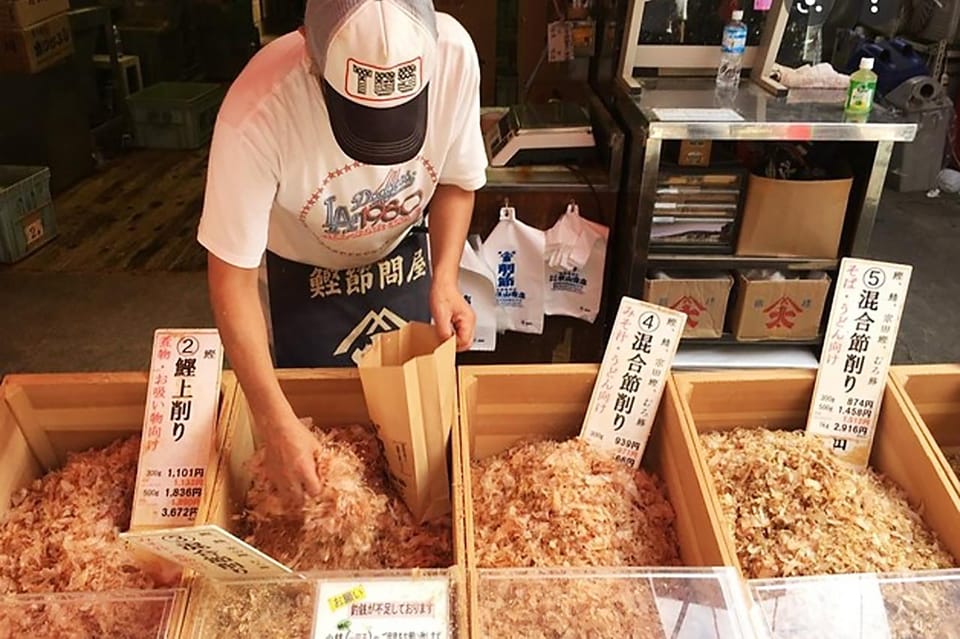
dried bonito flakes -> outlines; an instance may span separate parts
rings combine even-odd
[[[478,566],[489,568],[583,566],[671,566],[679,564],[679,549],[675,527],[675,514],[658,479],[642,470],[634,471],[578,439],[563,442],[545,441],[523,444],[496,456],[472,463],[473,513]]]
[[[500,579],[483,582],[478,589],[478,624],[480,637],[522,637],[526,639],[666,639],[667,635],[662,627],[653,590],[646,580],[595,578],[573,579]]]
[[[247,541],[292,569],[299,571],[362,569],[446,568],[452,564],[452,524],[449,516],[421,525],[416,524],[410,512],[388,481],[386,461],[372,426],[356,424],[326,428],[311,428],[322,446],[316,460],[323,482],[320,494],[307,497],[302,509],[292,510],[283,503],[276,488],[267,477],[264,468],[264,450],[259,450],[251,461],[252,484],[247,495],[244,525],[248,530]]]
[[[452,523],[449,517],[419,525],[388,480],[386,459],[372,426],[356,424],[321,428],[304,419],[322,446],[316,460],[323,482],[320,494],[307,497],[301,509],[292,509],[284,503],[275,485],[266,477],[264,450],[257,451],[250,462],[252,481],[239,524],[247,542],[296,571],[446,568],[453,564]],[[233,629],[226,636],[237,639],[266,637],[298,639],[311,637],[313,613],[312,590],[306,586],[284,585],[205,587],[200,615],[211,628]]]
[[[111,637],[132,639],[154,637],[161,623],[166,603],[160,599],[143,602],[105,602],[93,596],[87,601],[50,599],[25,606],[6,595],[52,593],[92,593],[112,591],[153,589],[162,585],[141,568],[118,534],[129,527],[140,444],[139,436],[113,442],[103,449],[70,454],[63,468],[50,472],[13,496],[11,507],[0,522],[0,637]]]
[[[934,570],[954,567],[956,563],[896,485],[873,470],[860,471],[844,465],[824,451],[818,439],[805,436],[803,431],[771,430],[763,428],[740,428],[729,431],[701,434],[701,439],[725,518],[725,523],[736,542],[738,557],[747,578],[775,578],[807,575]]]
[[[205,603],[205,610],[198,618],[201,624],[199,636],[236,639],[310,639],[313,635],[313,623],[315,600],[315,584],[310,581],[255,582],[250,584],[224,583],[204,580],[197,583],[193,595]]]

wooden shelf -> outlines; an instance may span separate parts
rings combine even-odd
[[[795,346],[799,347],[812,346],[820,346],[823,342],[823,336],[817,338],[800,340],[781,340],[749,341],[737,340],[732,334],[725,334],[719,338],[683,338],[681,344],[685,345],[708,346]]]

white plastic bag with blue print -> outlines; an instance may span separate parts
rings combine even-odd
[[[576,204],[571,204],[557,223],[546,234],[545,269],[545,314],[568,316],[591,322],[595,321],[599,312],[602,298],[606,255],[609,232],[607,227],[582,218]]]
[[[496,277],[497,321],[499,331],[514,331],[532,334],[542,334],[544,319],[544,290],[545,264],[544,259],[545,233],[518,220],[515,209],[508,206],[501,209],[500,221],[481,247],[481,255]]]
[[[461,292],[476,314],[476,325],[474,341],[470,351],[489,352],[495,351],[497,335],[497,308],[495,274],[480,255],[481,243],[479,236],[471,236],[465,244],[459,271],[459,286]]]

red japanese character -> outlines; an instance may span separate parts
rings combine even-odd
[[[696,299],[690,296],[683,296],[669,308],[685,313],[687,316],[687,326],[691,328],[696,328],[699,323],[698,317],[708,309]]]
[[[762,311],[772,320],[766,324],[767,329],[782,328],[792,329],[795,325],[795,318],[803,313],[803,309],[795,302],[787,296],[783,296]]]

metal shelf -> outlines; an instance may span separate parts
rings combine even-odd
[[[839,265],[839,259],[795,258],[760,257],[713,254],[660,254],[651,252],[648,256],[648,269],[670,268],[691,269],[764,269],[798,271],[808,271],[815,270],[832,271],[837,269]]]

